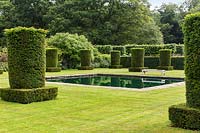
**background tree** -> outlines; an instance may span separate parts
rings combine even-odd
[[[66,32],[82,34],[86,36],[94,44],[109,44],[118,45],[130,43],[143,43],[144,39],[146,42],[144,43],[162,43],[162,35],[159,30],[159,29],[155,24],[153,19],[151,18],[149,8],[147,7],[148,3],[140,0],[133,0],[135,1],[127,0],[83,0],[85,1],[79,0],[74,0],[72,1],[61,1],[55,3],[50,9],[46,16],[46,20],[48,20],[49,25],[50,34],[53,35],[58,32]],[[154,28],[148,26],[150,25]],[[148,34],[151,32],[152,34]]]
[[[161,28],[161,32],[163,33],[164,43],[183,43],[183,34],[181,28],[181,21],[183,18],[181,7],[180,9],[179,6],[175,4],[163,4],[158,10],[154,11],[154,14],[156,14],[155,19],[156,17],[157,23]],[[159,19],[159,23],[158,21]]]
[[[15,13],[11,16],[14,17],[18,20],[15,22],[17,26],[23,26],[30,27],[32,26],[38,28],[46,28],[47,25],[43,17],[48,11],[49,6],[53,3],[49,0],[11,0],[11,2],[15,8]]]

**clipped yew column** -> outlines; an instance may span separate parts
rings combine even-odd
[[[54,48],[47,48],[46,51],[46,72],[60,72],[61,70],[61,68],[57,66],[58,64],[58,49]]]
[[[200,130],[200,51],[200,27],[200,13],[196,13],[198,14],[193,14],[187,15],[185,19],[183,31],[184,33],[185,56],[185,73],[186,79],[185,77],[186,87],[186,105],[185,103],[177,105],[172,105],[174,106],[169,107],[169,118],[174,126],[191,129]]]
[[[40,29],[20,27],[5,30],[5,33],[8,45],[8,64],[9,72],[8,70],[10,89],[1,89],[1,96],[2,100],[10,101],[11,102],[28,103],[41,101],[54,99],[57,95],[57,87],[45,87],[45,70],[46,66],[45,49],[45,37],[47,31]]]
[[[166,70],[173,70],[173,66],[171,66],[171,53],[172,53],[171,49],[162,49],[158,52],[160,53],[160,57],[159,62],[160,60],[160,66],[158,66],[158,69],[160,69],[163,70],[161,69]]]
[[[79,70],[92,70],[93,68],[91,65],[92,55],[91,54],[91,50],[87,49],[83,49],[81,50],[80,51],[81,64],[81,68],[80,66]]]
[[[116,50],[112,50],[114,51],[111,51],[111,64],[110,68],[122,68],[122,66],[120,64],[120,51]]]
[[[132,48],[131,51],[131,67],[129,68],[129,72],[141,72],[142,70],[143,68],[144,70],[144,58],[145,52],[144,48]]]

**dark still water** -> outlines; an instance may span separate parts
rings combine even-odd
[[[109,76],[105,76],[93,75],[95,76],[91,76],[69,77],[58,78],[52,79],[47,79],[47,81],[52,82],[60,82],[64,83],[81,84],[87,85],[104,86],[121,87],[128,88],[138,88],[138,89],[150,87],[159,86],[161,85],[175,83],[185,81],[182,79],[174,79],[152,78],[137,77],[133,77]]]

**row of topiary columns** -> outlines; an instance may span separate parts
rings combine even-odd
[[[130,72],[140,72],[145,68],[144,65],[144,58],[145,52],[143,48],[132,48],[131,51],[131,67],[129,69]],[[171,70],[173,69],[173,66],[171,66],[171,50],[169,49],[164,49],[159,51],[160,53],[160,66],[158,66],[158,69]],[[91,50],[80,50],[81,64],[80,70],[89,70],[94,69],[91,66]],[[120,51],[114,50],[115,51],[111,51],[111,64],[110,68],[121,68],[122,66],[120,64]]]

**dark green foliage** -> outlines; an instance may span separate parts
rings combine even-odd
[[[137,45],[133,44],[131,45],[127,45],[125,46],[127,54],[130,54],[131,52],[131,48],[144,48],[145,50],[145,56],[152,56],[159,55],[159,50],[164,49],[171,49],[173,54],[174,53],[176,52],[176,44],[169,44],[155,45]]]
[[[154,69],[158,67],[159,65],[159,57],[157,56],[146,56],[144,59],[144,65],[151,69]]]
[[[199,96],[200,92],[200,82],[199,84],[200,76],[200,54],[199,50],[200,44],[200,28],[199,30],[200,24],[200,13],[196,13],[196,14],[187,15],[186,19],[185,17],[184,29],[183,27],[184,34],[185,52],[185,66],[186,84],[186,100],[187,106],[196,108],[200,108],[200,100]]]
[[[94,57],[93,66],[96,68],[108,68],[110,66],[111,62],[111,60],[110,55],[106,54],[99,54]]]
[[[8,53],[9,61],[8,59],[9,75],[9,80],[11,89],[16,89],[27,88],[27,89],[43,87],[45,84],[45,52],[44,45],[46,33],[46,31],[41,29],[28,28],[20,27],[16,27],[18,28],[7,29],[5,32],[8,44]]]
[[[172,57],[172,66],[175,68],[173,69],[180,70],[184,70],[184,56],[176,56],[178,57],[174,56],[176,57]]]
[[[114,50],[112,51],[111,52],[111,64],[110,68],[121,68],[122,66],[120,64],[120,51]]]
[[[132,72],[137,71],[141,71],[144,66],[144,57],[145,51],[144,53],[144,48],[132,48],[131,51],[132,51],[131,54],[131,68],[130,66],[129,71],[134,71]]]
[[[120,51],[121,56],[122,55],[126,54],[126,51],[125,46],[112,46],[113,51],[114,50],[116,50]]]
[[[77,67],[80,63],[80,49],[90,49],[92,53],[96,54],[95,53],[95,50],[91,43],[85,38],[85,36],[80,35],[80,36],[77,34],[61,33],[57,33],[56,35],[50,37],[47,41],[48,45],[53,46],[59,49],[62,53],[61,57],[62,59],[62,67],[65,68],[77,68]]]
[[[171,120],[172,124],[172,126],[180,127],[183,128],[196,130],[200,130],[200,109],[192,108],[187,107],[185,104],[181,104],[177,105],[174,105],[170,107],[169,108],[169,120]]]
[[[176,45],[176,50],[175,54],[183,56],[184,54],[184,45],[178,44],[180,45]]]
[[[58,63],[58,50],[55,48],[49,48],[47,49],[46,50],[46,67],[57,67]]]
[[[162,32],[164,41],[165,44],[170,43],[183,43],[183,34],[181,29],[181,25],[180,20],[181,22],[183,18],[186,13],[183,11],[182,7],[172,3],[168,3],[170,4],[164,4],[159,8],[154,12],[159,14],[159,22],[156,22],[159,24],[161,32]]]
[[[115,45],[132,43],[136,43],[140,44],[145,42],[149,44],[156,43],[162,43],[162,35],[158,27],[153,20],[150,14],[150,10],[146,5],[148,4],[147,1],[137,0],[131,1],[129,0],[125,2],[122,0],[70,0],[72,1],[64,0],[61,3],[56,0],[54,5],[50,8],[46,18],[51,36],[56,33],[61,32],[77,33],[80,35],[84,35],[94,44],[106,45],[109,44]]]
[[[123,68],[127,68],[131,67],[131,56],[121,56],[120,60],[120,64],[121,64]]]
[[[60,72],[61,71],[61,67],[47,67],[46,70],[46,72]]]
[[[110,45],[96,45],[95,48],[97,48],[98,51],[102,54],[110,54],[111,50],[112,50],[112,46]]]
[[[91,54],[91,50],[85,49],[84,49],[80,50],[81,65],[80,70],[88,70],[86,69],[91,70],[92,69],[91,64],[91,56],[92,58]]]
[[[1,92],[1,99],[7,101],[12,102],[16,102],[24,104],[28,104],[28,103],[44,101],[49,100],[55,99],[57,95],[58,89],[57,87],[41,87],[43,88],[27,89],[2,89],[0,90]]]

